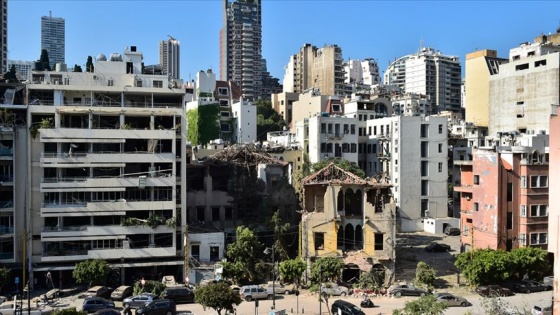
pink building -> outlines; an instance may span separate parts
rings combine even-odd
[[[553,266],[554,270],[554,297],[560,297],[560,260],[558,256],[560,253],[560,242],[559,238],[560,234],[560,194],[551,194],[549,201],[551,206],[549,210],[549,233],[548,252],[554,254],[554,262]],[[550,176],[550,180],[549,187],[550,191],[560,191],[560,165],[557,161],[560,161],[560,118],[555,114],[551,116],[550,123],[550,159],[557,162],[555,163],[551,163],[549,172]],[[555,314],[560,314],[560,298],[555,298],[553,304]]]

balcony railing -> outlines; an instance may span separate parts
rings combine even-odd
[[[151,108],[182,108],[182,103],[161,103],[141,102],[130,100],[125,100],[124,104],[120,102],[114,101],[102,101],[80,102],[64,102],[62,106],[70,106],[93,107],[122,107]],[[54,105],[54,102],[52,100],[48,100],[34,99],[29,105]]]
[[[88,178],[89,177],[48,177],[42,179],[42,183],[54,183],[73,182],[86,182]]]
[[[86,231],[88,227],[89,226],[57,226],[53,227],[49,226],[43,226],[42,231],[43,232],[54,232],[73,231]]]
[[[14,232],[14,227],[12,226],[0,226],[0,234],[13,234]]]

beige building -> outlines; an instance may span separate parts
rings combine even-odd
[[[329,104],[338,105],[338,107],[334,106],[334,108],[330,105],[332,114],[343,114],[342,101],[338,97],[321,94],[317,89],[311,89],[299,95],[298,100],[292,103],[292,117],[290,129],[295,128],[296,123],[303,121],[303,120],[328,111],[327,108]]]
[[[509,60],[502,58],[498,58],[495,50],[484,49],[467,54],[465,64],[465,99],[464,103],[466,115],[466,121],[471,122],[478,126],[488,127],[489,123],[489,84],[490,76],[494,75],[498,73],[500,64],[507,62]]]
[[[289,92],[281,92],[283,93],[271,94],[271,101],[273,109],[282,117],[287,125],[291,125],[292,121],[293,103],[299,100],[299,93]]]
[[[336,45],[327,45],[321,48],[309,44],[305,44],[298,53],[290,57],[290,60],[286,68],[283,84],[283,92],[289,92],[302,93],[307,90],[313,88],[318,89],[321,95],[330,95],[343,96],[345,93],[345,82],[342,53],[342,49]]]

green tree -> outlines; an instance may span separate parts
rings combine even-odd
[[[254,103],[257,107],[257,140],[262,141],[267,141],[267,132],[281,131],[286,126],[285,122],[281,116],[273,109],[271,101],[259,99]]]
[[[465,252],[458,255],[454,265],[461,270],[461,272],[466,279],[473,285],[495,283],[499,283],[508,278],[511,272],[513,265],[508,253],[502,250],[482,249],[477,249],[469,252]]]
[[[109,273],[110,269],[107,262],[105,260],[97,259],[91,259],[76,264],[74,269],[72,275],[76,282],[81,283],[88,284],[90,287],[94,284],[101,284],[105,282],[106,278]]]
[[[435,295],[427,295],[413,301],[409,301],[405,302],[404,308],[400,310],[398,309],[393,310],[392,314],[395,315],[442,315],[447,307],[445,303],[441,302],[437,302]]]
[[[229,244],[226,253],[227,261],[224,265],[224,277],[231,278],[237,283],[250,283],[260,279],[261,275],[257,271],[257,265],[263,254],[263,247],[252,230],[250,228],[243,226],[238,226],[236,230],[236,237],[234,242]]]
[[[159,297],[161,297],[164,290],[166,286],[160,281],[146,280],[144,285],[142,285],[141,281],[137,281],[134,285],[133,292],[134,295],[137,295],[141,293],[151,293]]]
[[[16,73],[16,69],[15,65],[13,65],[9,68],[11,69],[3,75],[5,76],[3,76],[6,81],[10,83],[16,83],[20,80],[17,79]]]
[[[207,144],[212,140],[218,139],[220,136],[220,122],[219,120],[220,104],[209,104],[207,105],[199,106],[198,108],[189,110],[187,112],[187,140],[194,146]]]
[[[234,305],[238,305],[242,302],[240,295],[234,292],[226,283],[222,282],[212,283],[206,286],[202,286],[198,288],[195,292],[195,302],[200,304],[204,307],[208,307],[213,309],[219,314],[221,314],[222,310],[232,313],[234,312]]]
[[[296,283],[296,286],[299,287],[300,279],[302,275],[306,268],[306,263],[299,258],[294,259],[282,261],[279,266],[280,277],[286,282],[292,283]]]
[[[269,222],[269,226],[273,229],[274,233],[275,243],[274,241],[275,259],[276,261],[280,261],[284,260],[289,259],[288,250],[288,244],[285,239],[285,235],[289,232],[291,227],[289,223],[283,223],[281,218],[278,209],[272,216]]]
[[[87,315],[87,312],[83,311],[79,311],[74,307],[70,308],[68,308],[54,309],[51,314],[52,315]],[[25,310],[24,313],[25,315]]]
[[[83,72],[83,71],[80,65],[76,64],[75,63],[73,70],[73,72]]]
[[[541,278],[550,271],[551,267],[548,257],[548,252],[540,248],[534,247],[524,247],[511,250],[508,254],[513,265],[512,272],[517,273],[520,278],[526,275],[530,278],[536,279],[537,278]]]
[[[341,258],[335,257],[321,257],[316,260],[313,264],[311,270],[311,277],[314,283],[320,283],[328,281],[335,281],[340,277],[341,271],[344,266],[344,262]]]
[[[88,56],[86,63],[86,72],[94,72],[94,66],[92,56]]]
[[[11,270],[5,267],[0,267],[0,291],[2,287],[10,283],[10,274]]]
[[[43,69],[47,71],[51,71],[51,68],[48,53],[46,49],[42,49],[39,61],[43,66]]]
[[[436,278],[436,271],[430,266],[421,260],[417,265],[415,279],[415,283],[419,285],[423,285],[427,288],[431,290],[432,287]]]

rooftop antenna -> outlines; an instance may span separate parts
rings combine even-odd
[[[52,11],[49,11],[49,17],[52,18]]]
[[[422,51],[423,45],[424,43],[422,37],[420,40],[420,51]]]

